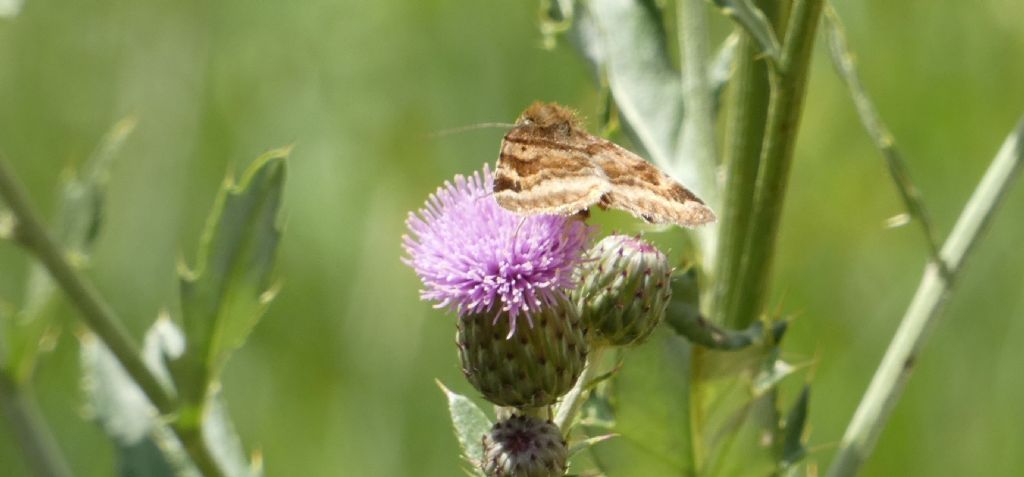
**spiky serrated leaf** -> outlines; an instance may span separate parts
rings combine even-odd
[[[571,443],[568,450],[568,455],[571,456],[581,451],[588,449],[601,442],[618,437],[618,434],[611,433],[609,434],[599,435]]]
[[[63,176],[58,199],[58,210],[53,225],[56,238],[74,264],[81,265],[87,261],[102,224],[110,172],[115,157],[134,128],[135,122],[133,118],[126,118],[116,123],[103,138],[92,155],[79,170],[68,169]],[[28,379],[34,368],[37,355],[41,348],[40,342],[50,327],[50,311],[54,305],[56,286],[45,267],[37,262],[31,266],[27,280],[25,297],[22,309],[11,316],[3,339],[7,340],[8,354],[6,358],[8,368],[14,379],[21,381]]]
[[[117,457],[117,470],[116,474],[120,477],[180,477],[176,473],[174,468],[169,465],[162,451],[152,439],[145,438],[133,444],[116,444],[115,449]]]
[[[465,458],[476,468],[483,458],[482,437],[491,430],[493,423],[475,403],[466,397],[451,391],[438,380],[436,385],[445,393],[454,430]]]
[[[808,453],[803,440],[809,408],[810,385],[805,385],[797,399],[786,416],[782,431],[781,445],[779,449],[779,458],[781,467],[786,468],[797,464]]]
[[[773,449],[773,438],[779,417],[775,405],[775,393],[756,389],[755,383],[762,370],[771,368],[776,356],[774,345],[759,343],[737,350],[725,351],[697,348],[694,354],[696,387],[693,408],[698,413],[702,431],[700,441],[705,457],[705,465],[702,473],[709,476],[758,476],[769,475],[777,469]]]
[[[780,62],[781,49],[778,37],[765,14],[749,0],[712,0],[724,13],[733,20],[751,36],[761,49],[763,54],[776,64]]]
[[[206,414],[203,420],[203,430],[204,440],[227,477],[258,477],[262,475],[262,469],[249,460],[245,452],[242,442],[235,429],[223,401],[219,395],[214,395],[210,399]]]
[[[629,350],[621,370],[602,390],[611,404],[615,423],[612,431],[620,436],[595,445],[590,450],[594,461],[600,470],[609,477],[644,475],[650,477],[686,475],[694,471],[690,425],[691,425],[688,400],[690,394],[691,346],[682,338],[659,328],[645,345]],[[608,428],[591,426],[584,420],[584,428],[590,436],[604,435],[609,432]]]
[[[99,423],[118,449],[118,461],[119,475],[147,475],[160,469],[172,469],[176,476],[199,476],[186,456],[180,444],[137,385],[131,379],[105,345],[93,335],[87,334],[81,338],[82,379],[86,397],[88,414]],[[152,349],[167,341],[157,336],[176,331],[159,324],[165,320],[160,320],[147,333],[145,354],[152,356],[161,356],[173,351],[165,349]],[[147,366],[160,376],[160,363],[146,358]],[[146,450],[150,444],[160,450],[159,458]]]
[[[693,406],[704,431],[701,436],[701,444],[705,454],[705,464],[701,474],[722,477],[775,475],[782,469],[778,455],[780,418],[777,403],[777,385],[786,377],[792,375],[796,368],[779,359],[780,350],[776,339],[759,340],[742,349],[726,351],[696,348],[694,354],[695,401]]]
[[[88,255],[97,236],[104,219],[105,207],[105,195],[114,159],[137,124],[134,118],[128,117],[117,122],[111,127],[80,171],[68,170],[65,175],[66,179],[62,185],[60,206],[55,223],[55,233],[58,240],[72,257]]]
[[[195,270],[183,270],[180,285],[182,318],[188,345],[182,362],[174,366],[176,380],[184,397],[191,403],[201,403],[210,384],[229,353],[242,344],[265,309],[274,292],[268,291],[269,279],[280,234],[280,211],[288,148],[265,153],[249,167],[238,185],[227,181],[221,191],[210,214],[200,242]]]
[[[81,352],[83,371],[83,387],[86,392],[88,411],[115,443],[118,453],[119,476],[157,475],[166,470],[180,477],[196,477],[200,475],[165,420],[161,418],[145,396],[108,349],[91,334],[82,336]],[[247,459],[238,437],[219,397],[215,394],[211,398],[202,423],[204,439],[219,466],[228,477],[250,477],[261,475]],[[180,355],[184,348],[184,336],[166,315],[162,315],[146,333],[143,350],[143,360],[163,384],[170,386],[170,375],[166,366],[168,361]]]

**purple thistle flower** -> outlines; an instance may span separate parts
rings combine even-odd
[[[461,316],[495,309],[495,321],[502,311],[507,312],[513,334],[518,316],[523,313],[532,327],[532,313],[542,306],[552,303],[574,285],[571,274],[579,263],[590,234],[589,228],[578,221],[555,215],[520,216],[499,206],[492,195],[493,177],[485,164],[482,178],[478,171],[470,177],[456,176],[453,184],[446,181],[417,213],[410,212],[406,224],[411,234],[403,236],[403,245],[408,256],[402,260],[416,271],[425,287],[421,292],[422,299],[436,302],[435,308],[453,309]]]

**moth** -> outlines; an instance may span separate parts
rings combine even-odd
[[[713,222],[716,216],[700,198],[648,161],[612,142],[588,133],[572,110],[554,103],[536,102],[527,108],[503,138],[494,181],[494,196],[501,207],[522,215],[547,214],[570,215],[585,211],[592,206],[624,210],[650,223],[693,227]]]

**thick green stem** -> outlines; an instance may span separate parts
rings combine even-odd
[[[557,407],[553,421],[563,432],[567,434],[580,407],[588,395],[587,393],[600,365],[600,361],[605,348],[598,347],[590,350],[586,365],[581,375],[574,386],[562,399],[560,403]]]
[[[773,87],[769,103],[768,116],[754,196],[754,211],[746,237],[739,279],[729,285],[745,297],[727,302],[726,316],[728,325],[739,328],[745,327],[759,316],[766,298],[790,168],[800,120],[808,75],[811,51],[824,0],[795,0],[782,49],[782,65],[769,73]]]
[[[179,408],[175,396],[162,385],[155,375],[143,362],[139,347],[114,311],[90,282],[85,279],[67,260],[62,249],[45,229],[40,219],[28,202],[28,196],[14,176],[4,159],[0,156],[0,195],[6,202],[16,221],[14,232],[15,239],[41,262],[77,309],[84,322],[105,344],[162,416],[175,416]],[[188,427],[172,424],[172,428],[200,471],[208,477],[218,477],[224,475],[202,438],[198,427]]]
[[[760,47],[743,29],[738,28],[740,36],[733,79],[727,106],[727,126],[724,159],[726,173],[719,219],[719,240],[715,257],[714,288],[709,315],[715,323],[738,328],[737,319],[729,312],[737,307],[733,303],[744,299],[746,291],[735,286],[738,281],[754,206],[754,194],[768,110],[770,87],[767,61],[760,56]],[[786,2],[757,2],[778,32],[782,30]]]
[[[39,410],[30,390],[27,386],[15,382],[4,370],[0,370],[0,407],[10,424],[17,441],[23,452],[24,460],[34,474],[40,477],[69,477],[73,475],[59,448]]]
[[[828,477],[845,477],[855,475],[870,454],[909,378],[921,347],[934,325],[951,290],[952,284],[981,233],[991,221],[995,210],[1024,163],[1024,118],[1003,145],[969,200],[939,254],[948,271],[945,276],[934,261],[928,264],[918,288],[886,352],[841,441],[839,450],[828,472]]]

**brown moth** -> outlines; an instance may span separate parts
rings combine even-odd
[[[693,227],[715,221],[715,214],[697,196],[649,162],[635,154],[609,141],[585,132],[573,111],[557,104],[536,102],[524,111],[502,141],[494,182],[494,196],[501,207],[522,215],[545,214],[573,215],[596,204],[602,207],[624,210],[651,223]]]

